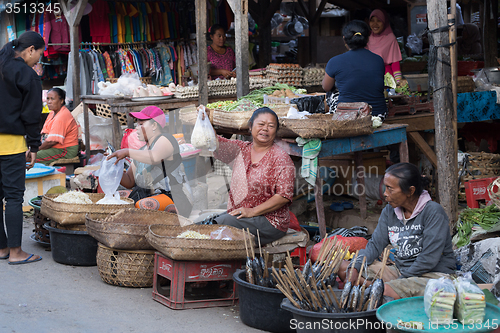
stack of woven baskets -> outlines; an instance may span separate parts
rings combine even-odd
[[[192,222],[178,215],[166,212],[131,208],[126,208],[105,217],[98,214],[86,214],[86,226],[89,234],[98,241],[97,262],[99,273],[103,281],[112,285],[127,287],[149,287],[153,286],[154,268],[154,249],[145,238],[150,225],[157,224],[164,226],[178,226]]]

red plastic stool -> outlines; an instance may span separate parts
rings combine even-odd
[[[179,261],[171,259],[156,251],[155,256],[153,286],[153,299],[172,309],[204,308],[208,307],[227,306],[235,305],[238,299],[237,292],[237,286],[232,277],[236,270],[242,267],[243,261],[239,260],[212,262],[190,261]],[[187,289],[188,283],[208,282],[207,285],[201,288],[192,288],[192,293]],[[225,287],[218,283],[211,283],[214,281],[225,281]]]
[[[290,256],[293,258],[293,257],[297,257],[299,258],[299,262],[300,268],[301,270],[303,268],[307,261],[307,258],[306,247],[297,247],[296,249],[291,252]]]
[[[467,204],[468,208],[479,208],[479,201],[484,200],[487,204],[491,200],[488,193],[487,189],[488,185],[494,181],[498,177],[492,177],[490,178],[486,178],[466,181],[464,184],[465,188]]]

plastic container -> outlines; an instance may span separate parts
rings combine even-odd
[[[386,333],[385,327],[376,317],[376,310],[362,312],[346,313],[322,313],[302,310],[297,308],[291,304],[289,300],[285,298],[280,305],[282,309],[289,311],[293,314],[294,321],[291,322],[291,327],[296,329],[296,333],[307,333],[312,332],[319,333],[323,332],[342,333]],[[342,290],[338,290],[336,294],[339,300]]]
[[[196,162],[197,158],[196,158],[198,154],[185,158],[183,158],[182,162],[183,164],[185,173],[188,180],[194,180],[196,177]]]
[[[240,316],[243,323],[251,327],[272,332],[295,332],[290,327],[290,322],[293,318],[292,313],[281,308],[280,305],[285,296],[277,289],[258,286],[246,282],[245,274],[245,270],[238,270],[233,274],[233,279],[238,286],[240,312]]]
[[[67,230],[55,228],[50,226],[49,223],[45,223],[43,227],[49,231],[52,256],[55,262],[63,264],[78,266],[97,266],[96,258],[98,242],[85,231]]]
[[[486,205],[491,199],[487,190],[488,186],[498,177],[491,177],[489,178],[484,178],[465,181],[464,185],[465,189],[467,204],[468,208],[479,208],[479,201],[485,201]]]

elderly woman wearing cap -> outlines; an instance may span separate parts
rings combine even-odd
[[[129,197],[135,200],[137,208],[161,210],[176,212],[184,216],[189,216],[192,207],[182,190],[183,179],[181,174],[180,167],[182,161],[179,151],[179,146],[176,139],[170,134],[165,132],[166,120],[163,111],[155,106],[149,106],[138,112],[131,112],[129,115],[137,119],[137,134],[140,141],[144,141],[145,145],[139,149],[121,149],[109,155],[108,159],[115,157],[119,160],[128,157],[133,158],[133,164],[124,174],[120,184],[127,188],[134,188]]]

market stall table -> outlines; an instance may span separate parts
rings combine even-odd
[[[369,135],[332,139],[327,139],[322,141],[321,153],[317,157],[329,157],[341,154],[350,153],[355,153],[355,164],[358,177],[357,181],[360,186],[364,187],[364,178],[362,170],[363,163],[361,151],[367,150],[394,144],[399,144],[400,162],[409,162],[406,129],[408,125],[396,124],[384,124],[379,128],[374,130],[373,134]],[[324,213],[322,186],[320,177],[317,177],[314,191],[320,234],[322,238],[326,235],[326,227]],[[289,155],[302,157],[302,149],[294,140],[283,139],[277,140],[277,144],[283,148]],[[361,216],[364,220],[367,216],[366,203],[366,197],[363,192],[359,197]]]
[[[80,97],[83,104],[84,112],[84,125],[87,130],[89,126],[88,108],[89,104],[109,104],[112,121],[113,141],[112,143],[114,148],[119,149],[123,135],[120,124],[119,115],[124,113],[127,117],[127,126],[132,129],[134,125],[133,119],[127,115],[131,112],[140,112],[145,106],[154,105],[163,110],[176,110],[172,118],[179,119],[178,109],[184,107],[195,104],[198,105],[198,98],[188,98],[182,99],[176,98],[152,100],[153,99],[145,99],[142,101],[132,101],[130,97],[124,97],[105,95],[82,95]],[[237,96],[214,96],[209,98],[209,102],[225,100],[235,100]],[[175,121],[169,121],[169,127],[170,133],[175,133],[182,126],[179,121],[176,125]],[[90,137],[85,135],[86,161],[88,162],[90,155]]]

